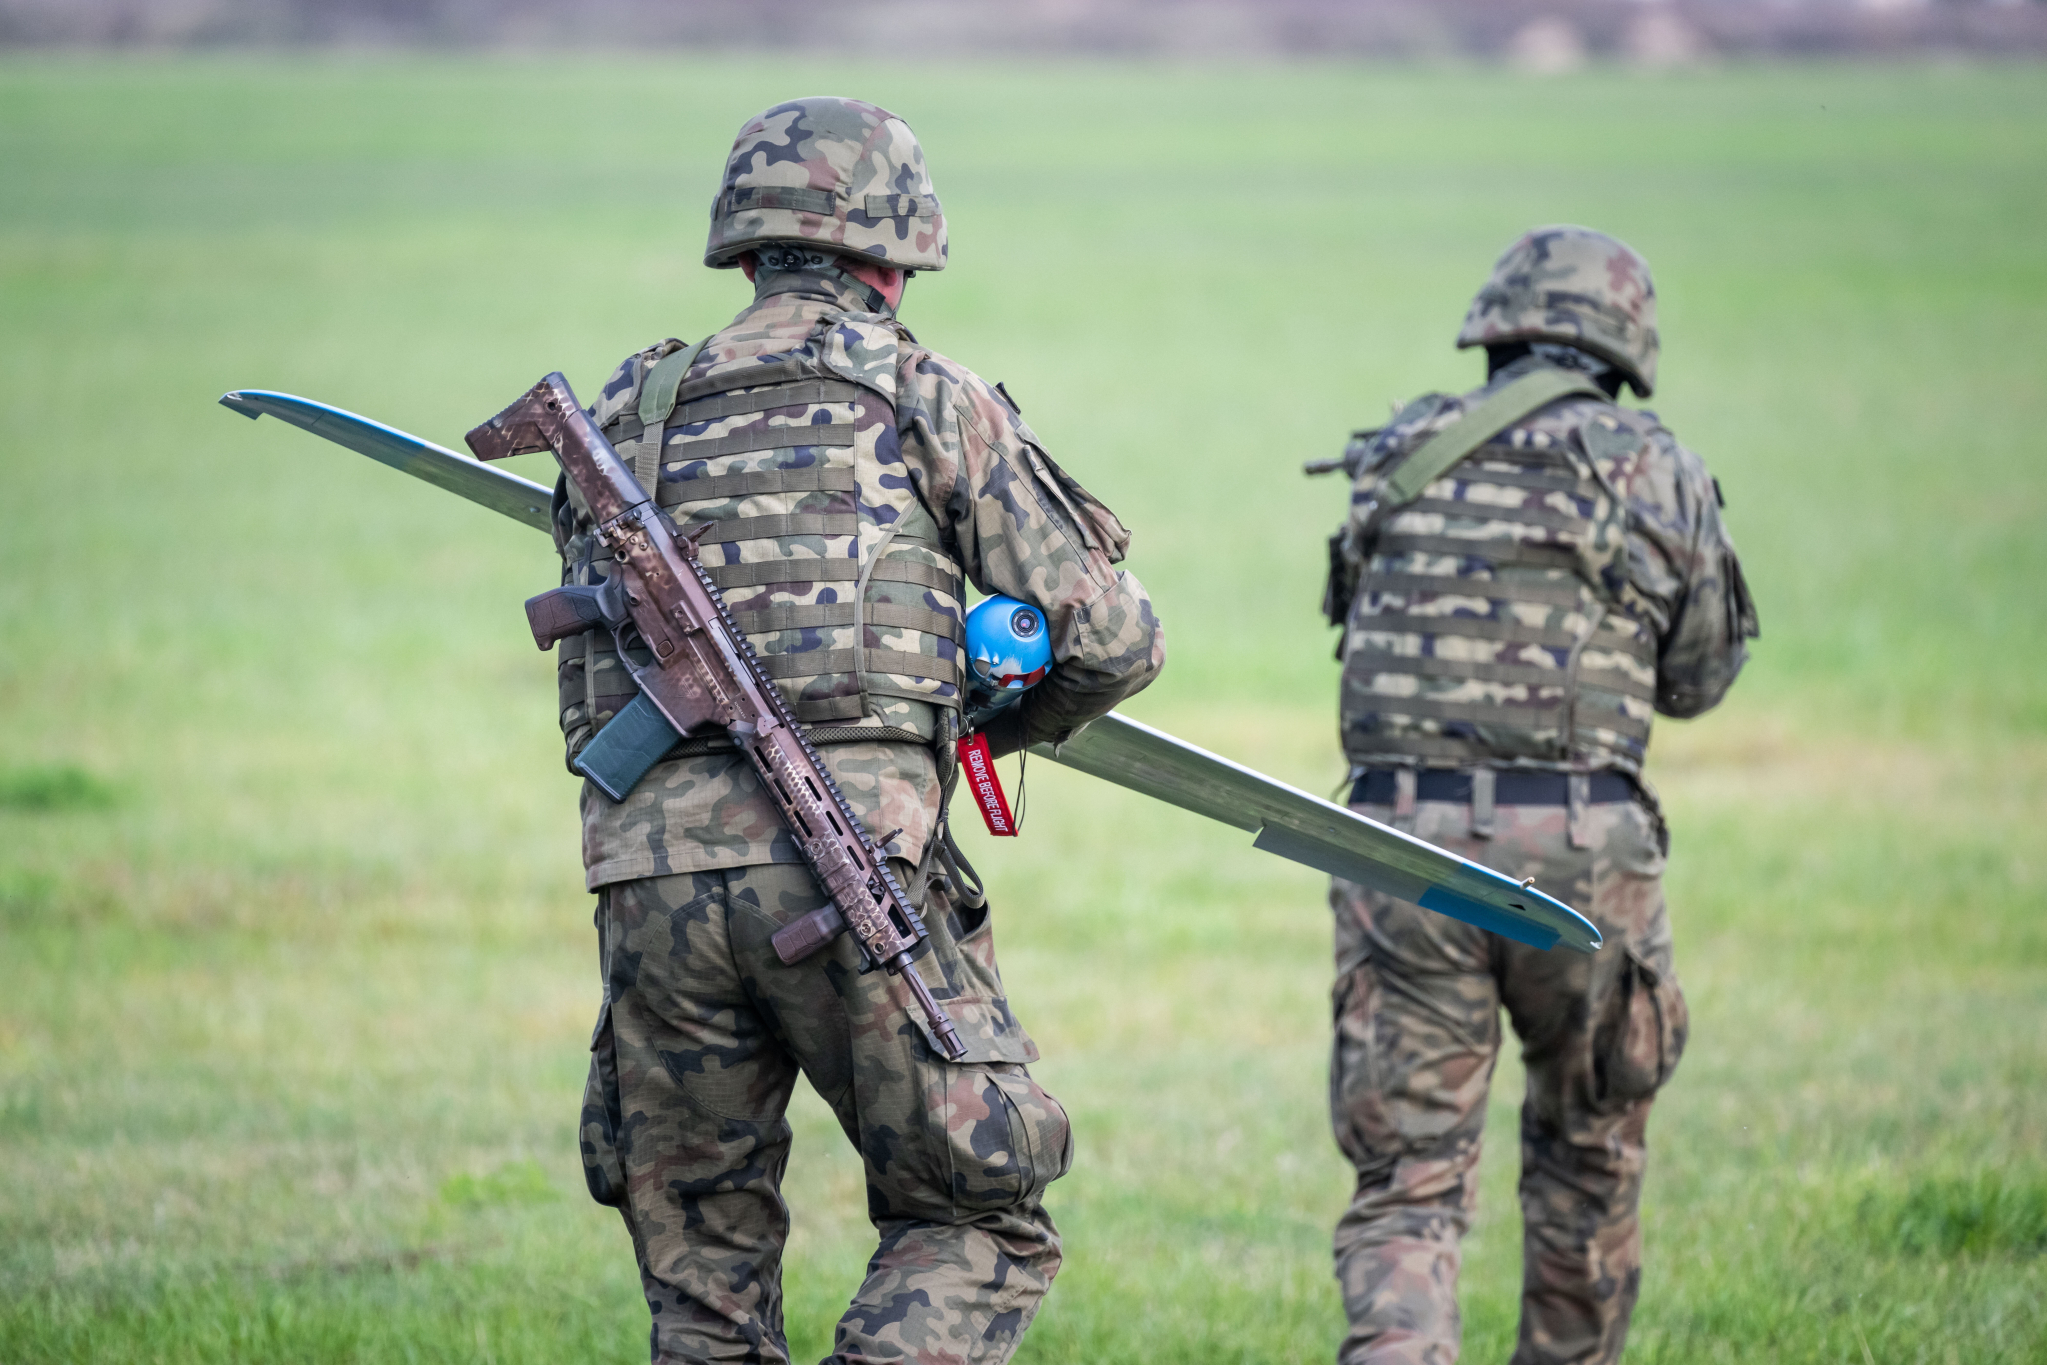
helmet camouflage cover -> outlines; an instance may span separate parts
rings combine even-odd
[[[1582,227],[1564,225],[1532,229],[1506,250],[1472,303],[1456,342],[1459,348],[1517,341],[1553,341],[1579,347],[1617,366],[1641,397],[1653,391],[1659,346],[1654,287],[1647,261],[1614,237]]]
[[[946,224],[915,135],[899,117],[869,102],[833,97],[807,97],[776,105],[747,122],[735,140],[712,211],[705,265],[730,268],[746,250],[778,241],[824,246],[907,270],[941,270],[947,259]]]

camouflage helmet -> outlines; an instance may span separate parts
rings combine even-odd
[[[747,122],[735,140],[711,214],[711,226],[704,260],[707,267],[730,268],[748,250],[778,240],[826,247],[906,270],[940,271],[947,260],[946,224],[915,135],[899,117],[868,102],[834,97],[807,97],[776,105]]]
[[[1456,342],[1459,348],[1519,341],[1555,341],[1578,347],[1616,366],[1643,398],[1652,393],[1659,349],[1654,288],[1647,262],[1627,245],[1610,236],[1582,227],[1563,225],[1532,229],[1506,250],[1472,303]]]

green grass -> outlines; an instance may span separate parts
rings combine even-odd
[[[1400,397],[1476,377],[1448,339],[1492,255],[1531,222],[1586,221],[1628,237],[1659,271],[1667,346],[1657,408],[1720,475],[1767,631],[1733,700],[1706,721],[1661,729],[1655,770],[1679,834],[1669,882],[1694,1041],[1652,1124],[1647,1273],[1631,1361],[2047,1361],[2047,861],[2039,831],[2047,809],[2047,401],[2038,341],[2047,322],[2047,88],[2035,69],[1736,67],[1657,80],[1601,71],[1550,83],[1467,69],[775,66],[755,59],[104,61],[0,63],[0,487],[0,1361],[626,1361],[644,1356],[645,1320],[622,1229],[583,1197],[573,1132],[597,983],[547,665],[527,643],[517,603],[554,573],[541,538],[274,422],[244,423],[211,402],[233,386],[306,392],[448,443],[551,367],[587,388],[632,347],[720,324],[742,290],[694,263],[722,151],[743,117],[788,93],[835,87],[892,105],[920,129],[953,224],[955,267],[912,284],[905,316],[926,340],[1008,385],[1056,455],[1138,530],[1133,561],[1168,621],[1173,666],[1131,712],[1320,791],[1336,781],[1328,636],[1314,618],[1321,548],[1342,491],[1295,472]],[[1035,763],[1025,837],[973,851],[993,880],[1008,984],[1079,1130],[1077,1169],[1052,1192],[1069,1260],[1019,1359],[1033,1363],[1326,1359],[1341,1327],[1325,1239],[1348,1187],[1323,1119],[1328,930],[1318,880],[1182,814]],[[795,1351],[816,1358],[870,1247],[855,1161],[819,1103],[798,1100],[788,1312]],[[1518,1299],[1513,1064],[1502,1066],[1465,1286],[1469,1359],[1506,1357]]]
[[[1867,1197],[1860,1211],[1864,1225],[1877,1237],[1917,1254],[1978,1257],[2004,1254],[2037,1255],[2047,1251],[2047,1182],[2037,1178],[2019,1184],[1994,1171],[1967,1177],[1930,1178],[1916,1181],[1901,1194],[1893,1192]]]
[[[118,797],[114,789],[91,774],[73,766],[61,765],[0,772],[0,809],[39,812],[104,809],[113,805]]]

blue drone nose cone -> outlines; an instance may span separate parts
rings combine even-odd
[[[982,601],[969,613],[966,624],[967,650],[970,667],[980,687],[993,691],[1019,691],[1042,679],[1051,662],[1049,637],[1042,614],[1036,607],[999,594]]]

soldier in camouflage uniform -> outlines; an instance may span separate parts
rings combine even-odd
[[[1647,263],[1619,241],[1580,227],[1533,230],[1510,247],[1471,307],[1457,344],[1487,348],[1489,383],[1461,397],[1432,393],[1402,408],[1386,427],[1354,437],[1343,465],[1355,477],[1350,518],[1334,543],[1326,610],[1344,628],[1341,721],[1355,809],[1551,892],[1591,919],[1608,945],[1594,956],[1535,950],[1340,880],[1332,888],[1337,969],[1331,1099],[1336,1140],[1358,1170],[1355,1194],[1335,1233],[1336,1267],[1350,1324],[1340,1361],[1448,1364],[1459,1354],[1458,1247],[1473,1212],[1480,1141],[1504,1005],[1525,1053],[1528,1086],[1521,1121],[1525,1284],[1516,1362],[1609,1362],[1619,1357],[1640,1280],[1638,1208],[1648,1110],[1683,1050],[1688,1023],[1661,888],[1668,836],[1641,769],[1653,714],[1694,717],[1717,703],[1738,674],[1757,624],[1710,475],[1652,414],[1615,404],[1622,382],[1648,396],[1657,358],[1654,294]]]
[[[1056,666],[991,737],[998,752],[1065,735],[1144,686],[1163,664],[1163,639],[1140,583],[1116,569],[1129,537],[1116,518],[1052,461],[1003,391],[919,344],[894,314],[907,275],[946,264],[946,224],[912,131],[888,111],[857,101],[817,97],[774,106],[741,129],[713,208],[706,265],[744,268],[756,298],[727,328],[691,347],[673,339],[630,356],[604,385],[590,414],[678,523],[711,524],[700,545],[710,576],[922,912],[931,937],[917,964],[969,1047],[964,1062],[947,1063],[885,972],[864,972],[851,934],[792,967],[778,960],[770,936],[826,900],[747,762],[725,739],[686,738],[618,805],[586,783],[582,800],[587,885],[595,891],[604,993],[580,1131],[590,1192],[623,1213],[643,1273],[655,1361],[785,1361],[779,1266],[789,1221],[778,1189],[791,1144],[784,1112],[799,1070],[831,1107],[861,1156],[879,1246],[837,1331],[833,1361],[1005,1361],[1014,1350],[1060,1263],[1059,1241],[1040,1196],[1071,1160],[1068,1118],[1026,1070],[1039,1053],[1005,1001],[986,903],[946,856],[942,821],[961,709],[964,582],[1037,605],[1049,628]],[[606,634],[560,646],[561,717],[572,757],[635,691]],[[555,498],[565,582],[592,583],[609,569],[586,510],[564,482]]]

